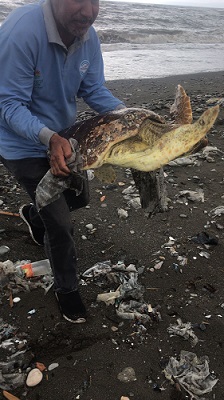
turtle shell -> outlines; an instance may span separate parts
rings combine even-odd
[[[127,139],[138,135],[139,128],[146,119],[152,120],[158,123],[164,124],[165,122],[164,118],[149,110],[134,108],[126,108],[118,111],[111,112],[104,115],[98,115],[83,121],[77,123],[64,131],[60,132],[60,135],[68,139],[70,138],[74,138],[78,141],[83,159],[83,168],[96,168],[102,165],[105,156],[110,150],[112,146]]]

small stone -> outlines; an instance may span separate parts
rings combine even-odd
[[[21,301],[20,297],[16,297],[14,298],[13,299],[13,303],[15,303],[15,304]]]
[[[33,387],[39,384],[43,378],[43,374],[42,373],[38,368],[33,368],[29,373],[26,380],[26,385],[29,387]]]
[[[136,378],[134,369],[131,367],[127,367],[125,368],[119,373],[117,377],[120,381],[125,382],[129,382],[138,380]]]
[[[91,224],[87,224],[86,227],[88,230],[92,230],[93,228],[93,224],[89,223]]]
[[[180,214],[180,216],[179,214],[180,218],[187,218],[187,215],[185,214]]]
[[[7,246],[2,245],[1,247],[0,245],[0,255],[3,255],[10,251],[10,248]]]

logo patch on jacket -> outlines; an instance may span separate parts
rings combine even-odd
[[[36,69],[34,72],[34,86],[35,88],[42,87],[43,87],[43,80],[41,76],[41,72],[40,71]]]
[[[90,65],[89,61],[87,60],[83,60],[80,64],[79,71],[81,76],[83,76],[87,71]]]

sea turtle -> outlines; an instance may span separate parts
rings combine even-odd
[[[63,137],[74,138],[78,141],[83,161],[83,170],[94,169],[95,175],[103,182],[109,183],[114,181],[116,176],[112,165],[148,172],[156,170],[165,165],[172,160],[182,155],[191,151],[197,143],[201,141],[214,123],[218,115],[219,110],[219,106],[215,106],[207,109],[195,123],[192,123],[192,111],[189,97],[186,94],[182,86],[178,85],[175,100],[170,111],[174,122],[167,122],[164,118],[149,110],[141,108],[127,108],[123,109],[103,115],[98,115],[83,121],[82,121],[62,132]]]

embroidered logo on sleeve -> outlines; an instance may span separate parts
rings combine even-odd
[[[90,65],[89,61],[87,60],[83,60],[80,64],[79,71],[81,76],[83,76],[87,71]]]
[[[34,87],[37,88],[43,87],[43,80],[41,76],[41,72],[40,71],[36,69],[34,72]]]

